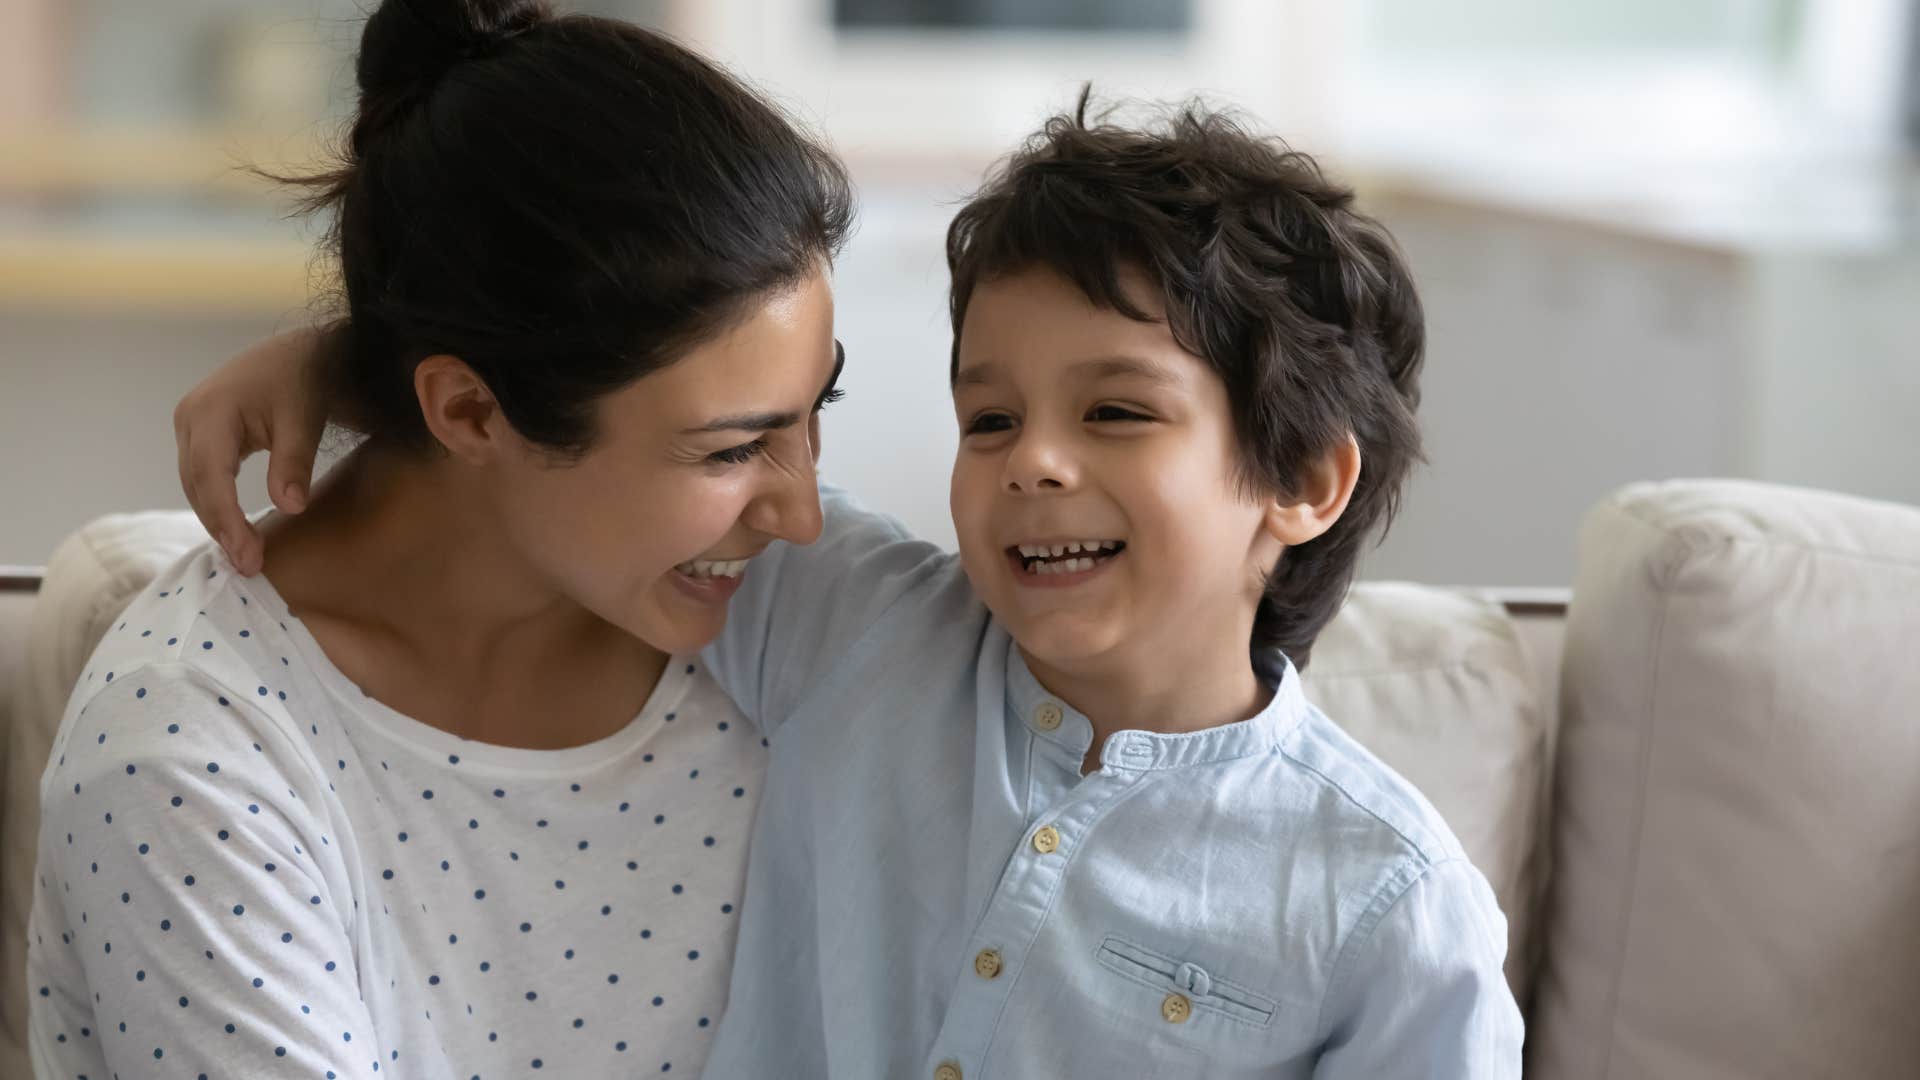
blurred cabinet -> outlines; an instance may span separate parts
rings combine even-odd
[[[1422,412],[1430,463],[1415,476],[1399,523],[1365,565],[1367,576],[1513,585],[1561,584],[1568,580],[1581,515],[1596,499],[1625,482],[1689,476],[1741,476],[1920,504],[1920,308],[1920,251],[1909,241],[1877,249],[1714,246],[1400,190],[1370,200],[1410,256],[1426,307],[1429,334]]]

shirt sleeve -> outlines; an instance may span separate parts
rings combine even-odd
[[[1313,1076],[1322,1080],[1401,1078],[1518,1078],[1521,1074],[1523,1023],[1502,971],[1506,940],[1505,921],[1484,878],[1465,859],[1450,859],[1430,866],[1405,889],[1382,896],[1359,927],[1329,989],[1325,1022],[1331,1030]]]
[[[937,589],[958,573],[957,560],[936,545],[914,539],[897,520],[866,509],[844,491],[822,485],[823,533],[815,544],[800,547],[779,541],[750,563],[729,608],[727,622],[719,638],[702,653],[717,682],[752,721],[769,734],[892,607],[918,591]]]
[[[325,781],[294,752],[295,737],[244,697],[185,664],[165,663],[124,672],[68,721],[42,785],[43,814],[30,949],[30,1050],[37,1076],[321,1077],[373,1075],[387,1063],[359,991],[352,941],[353,901],[327,826]]]

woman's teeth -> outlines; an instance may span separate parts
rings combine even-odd
[[[1025,544],[1016,546],[1026,572],[1041,575],[1069,574],[1092,569],[1099,560],[1118,554],[1124,546],[1122,542],[1111,540],[1089,540],[1050,545],[1042,544]]]
[[[723,561],[696,560],[681,564],[676,569],[680,572],[696,579],[716,577],[735,578],[743,572],[749,561],[747,559]]]

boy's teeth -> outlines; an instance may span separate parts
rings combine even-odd
[[[1019,544],[1014,547],[1025,560],[1036,560],[1027,569],[1034,573],[1069,573],[1092,568],[1096,561],[1092,556],[1117,552],[1121,545],[1117,540],[1086,540],[1055,545],[1043,544]]]
[[[1092,569],[1098,563],[1095,558],[1087,556],[1075,558],[1065,558],[1057,560],[1035,562],[1028,567],[1028,572],[1041,575],[1052,575],[1074,573]]]

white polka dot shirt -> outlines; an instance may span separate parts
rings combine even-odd
[[[764,744],[694,661],[674,660],[641,713],[613,737],[565,751],[523,751],[464,740],[405,717],[361,693],[328,659],[264,579],[239,579],[219,556],[204,550],[179,563],[134,601],[100,645],[67,710],[42,786],[43,821],[29,941],[30,1048],[39,1077],[468,1077],[698,1074],[725,1001],[749,832],[764,767]]]

